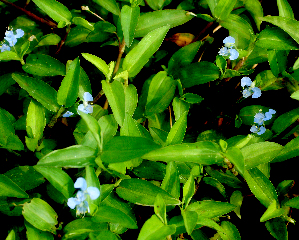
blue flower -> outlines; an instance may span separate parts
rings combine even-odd
[[[253,94],[252,93],[252,98],[259,98],[261,95],[261,90],[257,87],[255,87],[251,89]]]
[[[259,125],[263,125],[265,116],[262,112],[258,113],[257,113],[254,118],[254,123],[257,123]]]
[[[89,92],[85,92],[83,96],[83,104],[81,104],[78,106],[78,110],[79,110],[87,114],[93,112],[93,106],[88,103],[88,102],[92,102],[93,101],[93,97],[92,96]]]
[[[75,188],[79,188],[81,190],[77,191],[76,198],[73,197],[68,199],[67,205],[72,209],[76,208],[76,214],[77,216],[83,214],[84,216],[86,212],[90,212],[89,206],[88,205],[88,201],[87,203],[86,199],[89,194],[91,200],[95,200],[96,199],[100,196],[100,192],[98,188],[96,187],[88,187],[87,189],[87,184],[85,179],[81,177],[79,177],[76,181],[74,185]]]
[[[237,50],[233,49],[229,49],[230,56],[229,57],[230,60],[236,60],[239,56],[239,54]]]
[[[266,129],[264,126],[262,126],[258,128],[257,126],[253,125],[250,129],[251,132],[256,133],[259,135],[263,135],[261,134],[265,133]]]
[[[219,55],[224,56],[229,56],[230,61],[231,60],[235,60],[239,57],[239,53],[238,52],[235,48],[235,39],[233,37],[229,36],[223,40],[223,42],[225,46],[220,49],[219,54]]]
[[[75,113],[68,111],[66,112],[61,116],[65,117],[69,117],[73,115]]]
[[[219,52],[219,55],[224,56],[228,56],[229,54],[228,48],[224,47],[222,47]]]
[[[241,80],[241,85],[242,87],[249,86],[250,87],[252,83],[251,79],[248,77],[243,77]]]
[[[24,35],[24,31],[21,29],[17,29],[16,31],[16,35],[11,29],[11,31],[7,31],[6,30],[4,39],[8,42],[10,46],[14,46],[17,42],[17,39],[22,37]]]
[[[10,47],[8,45],[4,44],[1,46],[0,45],[1,51],[1,52],[8,51],[10,51]]]
[[[261,90],[257,87],[255,87],[255,82],[252,82],[250,78],[248,77],[243,77],[241,80],[241,85],[243,88],[243,97],[246,98],[252,95],[252,98],[259,98],[261,95]]]
[[[269,111],[265,113],[265,114],[260,111],[260,112],[255,114],[254,119],[254,123],[255,123],[259,126],[253,125],[250,129],[250,131],[254,133],[258,133],[256,134],[261,135],[264,133],[265,133],[266,129],[264,126],[264,121],[270,120],[272,117],[272,115],[276,113],[276,111],[272,109],[269,109]]]
[[[229,36],[227,37],[223,40],[223,43],[226,45],[224,46],[230,48],[234,46],[235,42],[235,39],[233,37]]]
[[[270,120],[272,117],[272,115],[276,113],[276,111],[272,109],[269,109],[269,111],[265,113],[265,116],[264,121]]]

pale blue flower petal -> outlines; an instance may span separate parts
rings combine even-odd
[[[264,120],[265,116],[263,113],[257,113],[254,118],[254,122],[258,124],[259,125],[263,125]]]
[[[78,191],[76,195],[76,196],[78,200],[78,201],[83,202],[86,198],[86,194],[82,191]]]
[[[61,116],[65,117],[69,117],[73,115],[75,113],[73,113],[69,111],[66,112]]]
[[[265,113],[265,117],[264,121],[270,120],[272,118],[272,114],[275,114],[277,112],[275,110],[271,109],[269,109],[269,111]]]
[[[88,187],[87,190],[88,194],[89,194],[91,199],[93,200],[97,199],[100,195],[100,191],[99,190],[97,187]]]
[[[85,92],[83,96],[84,101],[93,101],[93,97],[92,96],[89,92]]]
[[[93,106],[91,105],[89,105],[85,107],[86,113],[93,113]]]
[[[242,93],[243,93],[243,97],[246,98],[252,95],[252,92],[250,90],[246,89],[244,89]]]
[[[259,135],[263,135],[261,134],[265,133],[266,129],[264,126],[261,126],[259,130],[260,131],[256,133]]]
[[[255,88],[252,88],[253,93],[252,98],[259,98],[261,95],[261,90],[257,87],[253,87]]]
[[[257,126],[253,125],[250,129],[251,132],[256,133],[258,132],[258,130]]]
[[[74,185],[75,188],[79,188],[83,191],[85,191],[87,187],[87,185],[86,181],[83,177],[79,177],[76,181]]]
[[[20,38],[24,36],[24,31],[21,29],[17,29],[16,32],[15,38],[16,36],[16,38]]]
[[[227,37],[223,40],[223,43],[226,45],[224,46],[229,48],[232,47],[235,43],[235,39],[233,37],[229,36]]]
[[[220,54],[218,55],[224,56],[228,56],[229,54],[228,49],[226,47],[222,47],[218,53]]]
[[[243,77],[241,80],[241,85],[242,87],[249,86],[250,87],[252,83],[251,79],[248,77]]]
[[[4,44],[1,46],[1,52],[8,51],[10,51],[10,47],[8,45]]]
[[[229,49],[230,56],[229,59],[232,60],[236,60],[239,56],[239,54],[237,50],[233,49]]]
[[[73,209],[78,205],[80,204],[80,201],[76,200],[78,199],[76,198],[71,197],[73,198],[69,198],[67,204],[71,209]]]

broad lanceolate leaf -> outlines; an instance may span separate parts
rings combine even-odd
[[[152,215],[144,224],[141,229],[137,240],[162,240],[166,239],[166,237],[175,233],[176,229],[177,228],[173,225],[166,225],[162,223],[156,215]]]
[[[125,86],[127,85],[124,86],[125,100],[125,111],[126,115],[131,116],[133,116],[135,110],[137,106],[138,100],[138,96],[136,87],[132,84],[128,84],[130,85]]]
[[[60,168],[50,167],[34,166],[34,169],[43,175],[57,190],[63,194],[66,199],[70,198],[72,195],[74,191],[74,184],[72,180],[67,173],[66,173]]]
[[[299,108],[296,108],[279,116],[274,122],[272,128],[272,130],[278,134],[279,134],[285,130],[287,128],[299,118]]]
[[[279,12],[279,16],[282,17],[291,18],[289,19],[294,19],[294,14],[292,9],[289,3],[288,4],[288,0],[277,0],[277,4]]]
[[[177,199],[172,196],[164,190],[157,186],[147,181],[135,178],[131,178],[133,179],[128,179],[122,180],[118,187],[117,186],[116,192],[120,197],[128,201],[136,204],[150,206],[154,206],[155,201],[157,194],[160,194],[164,201],[166,205],[179,205],[181,201]]]
[[[197,223],[198,215],[196,212],[192,211],[181,211],[182,216],[184,220],[184,224],[188,234],[190,235],[194,229]]]
[[[288,240],[288,233],[286,224],[284,219],[282,218],[273,218],[275,219],[271,219],[266,222],[265,225],[267,229],[271,234],[273,236],[278,240]]]
[[[9,178],[2,174],[0,174],[0,196],[3,197],[12,197],[23,198],[27,198],[29,197],[27,193],[24,191],[15,183]]]
[[[37,165],[41,166],[50,167],[66,167],[79,168],[84,167],[88,165],[93,164],[96,156],[96,150],[92,148],[85,146],[78,145],[74,145],[66,148],[53,151],[41,158],[37,164]]]
[[[26,59],[26,64],[22,66],[22,69],[26,72],[33,75],[42,76],[50,76],[65,75],[66,71],[65,69],[65,65],[60,62],[59,60],[55,59],[48,55],[40,54],[30,54]]]
[[[102,87],[107,98],[110,106],[114,115],[115,119],[120,126],[122,126],[124,121],[125,115],[125,96],[123,84],[118,81],[114,81],[111,83],[107,83],[104,79],[102,82]]]
[[[235,167],[239,173],[243,175],[245,166],[244,158],[240,149],[236,147],[230,147],[224,154],[224,155]]]
[[[128,71],[129,73],[129,77],[133,77],[137,75],[145,64],[147,63],[149,59],[158,49],[162,43],[162,40],[163,42],[165,36],[169,29],[169,25],[163,27],[161,27],[150,32],[138,43],[138,45],[133,48],[126,56],[123,62],[123,69]]]
[[[260,2],[257,0],[246,0],[245,3],[245,7],[249,12],[252,16],[257,26],[258,30],[260,30],[261,20],[258,18],[263,17],[263,9]]]
[[[170,9],[172,10],[163,10],[151,12],[144,14],[139,18],[138,23],[135,34],[135,37],[142,37],[154,30],[163,26],[169,25],[170,27],[171,28],[185,23],[194,17],[186,11],[184,10],[174,10]]]
[[[168,162],[172,161],[187,162],[191,162],[208,165],[214,164],[223,161],[223,158],[220,153],[220,149],[218,145],[212,142],[206,142],[186,143],[174,145],[167,146],[159,149],[154,150],[142,156],[141,158],[156,161],[161,161]]]
[[[180,182],[179,175],[176,163],[174,162],[169,162],[167,165],[166,169],[166,173],[161,185],[162,190],[163,189],[173,196],[177,199],[181,198],[180,197]]]
[[[207,82],[215,80],[219,78],[220,72],[218,67],[212,63],[203,61],[204,62],[199,62],[193,63],[181,69],[174,77],[179,78],[184,88],[188,88],[197,85],[207,83]]]
[[[239,232],[235,225],[228,221],[222,221],[221,224],[222,230],[223,228],[224,233],[223,233],[220,231],[218,232],[223,239],[224,239],[231,240],[229,239],[236,240],[241,240],[241,237]]]
[[[34,138],[38,140],[42,137],[44,128],[46,125],[45,110],[40,104],[33,100],[29,103],[26,120],[26,129],[27,133],[30,138]]]
[[[123,162],[128,161],[141,156],[155,149],[160,148],[160,146],[149,139],[141,137],[140,137],[139,137],[117,136],[119,137],[115,137],[104,146],[104,148],[103,152],[101,156],[101,160],[104,162],[110,163]]]
[[[65,22],[67,25],[70,24],[70,19],[71,21],[72,15],[70,11],[69,11],[67,7],[60,3],[55,0],[33,0],[34,3],[42,10],[47,14],[55,21],[59,23],[60,22]]]
[[[191,200],[195,192],[195,184],[194,177],[191,173],[188,179],[184,185],[183,188],[183,197],[182,201],[185,207],[189,205],[189,203]]]
[[[34,98],[50,111],[57,112],[59,108],[59,106],[56,101],[57,97],[57,93],[56,90],[46,83],[41,80],[22,75],[13,72],[12,76],[13,78],[20,86],[22,88],[28,92],[30,96]]]
[[[186,110],[175,123],[172,127],[167,137],[166,143],[164,144],[169,145],[178,144],[182,143],[182,142],[184,138],[187,126],[187,117],[188,113]]]
[[[106,77],[107,77],[109,72],[109,68],[105,61],[98,57],[94,55],[87,53],[82,53],[82,55],[86,60],[90,62],[98,68],[105,76]]]
[[[161,195],[159,194],[157,194],[154,204],[154,211],[156,215],[157,215],[164,224],[167,224],[166,211],[166,206],[164,201]]]
[[[252,144],[241,149],[241,151],[244,157],[245,163],[245,169],[250,169],[255,167],[261,164],[269,162],[276,157],[280,153],[283,148],[281,145],[274,142],[262,142],[258,143]]]
[[[137,7],[129,7],[128,5],[124,5],[122,8],[121,13],[121,21],[122,29],[124,36],[125,42],[127,47],[131,47],[130,46],[134,38],[136,26],[137,26],[138,20],[140,13],[140,9],[137,5]]]
[[[286,209],[280,208],[281,207],[277,206],[277,202],[275,201],[273,201],[269,206],[262,216],[261,215],[260,222],[264,222],[270,219],[272,219],[280,216],[284,214],[285,210]]]
[[[94,30],[94,26],[89,22],[85,19],[80,17],[74,17],[72,20],[73,23],[80,26],[84,27],[89,30],[92,31]]]
[[[251,191],[262,204],[267,207],[274,201],[277,201],[277,195],[276,191],[274,187],[268,178],[257,168],[251,168],[253,169],[245,170],[244,175],[244,177]]]
[[[289,206],[293,208],[299,209],[299,197],[297,197],[299,196],[295,197],[291,199],[284,203],[284,206]]]
[[[299,137],[295,137],[297,138],[291,140],[291,141],[287,143],[279,154],[279,155],[274,158],[272,162],[281,162],[294,157],[299,156]]]
[[[235,4],[236,4],[237,0],[219,0],[218,4],[217,5],[214,10],[214,15],[217,19],[221,20],[225,20],[229,15],[233,9]]]
[[[30,203],[25,203],[24,205],[22,214],[27,221],[35,227],[43,231],[48,231],[54,233],[56,233],[56,229],[55,225],[58,224],[57,218],[58,216],[54,210],[48,203],[43,200],[39,198],[33,198]]]
[[[263,21],[265,21],[273,24],[279,27],[289,34],[298,44],[299,42],[299,38],[298,34],[299,28],[299,22],[293,19],[285,17],[273,16],[265,16],[267,17],[259,18]]]
[[[26,235],[28,240],[36,240],[34,239],[43,240],[54,240],[54,237],[52,233],[48,232],[42,231],[36,228],[26,221],[23,223],[25,223],[26,231]],[[5,239],[8,240],[10,239]]]
[[[268,50],[268,59],[270,66],[272,72],[275,77],[278,77],[278,75],[286,70],[287,61],[287,57],[288,51],[282,50]]]
[[[146,107],[146,113],[147,115],[151,115],[157,113],[159,113],[165,110],[173,98],[173,96],[175,92],[175,86],[176,88],[175,81],[170,77],[168,77],[166,72],[164,71],[160,71],[155,75],[151,81],[148,92]]]
[[[35,47],[35,48],[37,47],[49,45],[56,45],[61,41],[61,37],[56,34],[52,33],[45,35],[41,38],[39,42]],[[32,55],[31,53],[28,57]],[[25,60],[28,61],[28,58]],[[65,72],[65,67],[64,70]]]
[[[116,15],[119,15],[120,13],[120,11],[118,5],[115,0],[93,0],[93,1],[101,6],[107,10],[111,12]]]

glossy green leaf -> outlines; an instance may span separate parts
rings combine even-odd
[[[224,233],[223,233],[220,231],[218,232],[223,239],[232,240],[241,240],[241,238],[240,234],[238,230],[234,224],[228,221],[222,221],[221,224],[222,230],[223,228]]]
[[[299,49],[299,45],[285,32],[281,29],[277,27],[268,27],[259,33],[256,43],[257,46],[268,49],[285,50],[295,50]]]
[[[186,93],[180,97],[183,99],[184,99],[185,102],[192,104],[199,103],[204,100],[202,97],[196,94],[190,93]]]
[[[181,213],[184,220],[185,227],[187,231],[188,234],[190,235],[194,229],[197,223],[198,215],[196,212],[192,211],[182,211]]]
[[[263,9],[261,3],[257,0],[246,0],[245,2],[245,6],[246,10],[250,13],[254,20],[256,24],[258,30],[260,30],[261,20],[259,18],[264,16],[263,11]]]
[[[125,111],[126,115],[131,116],[133,116],[135,110],[137,106],[138,100],[138,96],[136,87],[132,84],[128,84],[130,85],[124,86],[125,100]]]
[[[186,110],[186,112],[182,114],[172,127],[167,137],[165,145],[171,145],[178,144],[182,143],[182,142],[184,138],[187,126],[187,117],[188,113]]]
[[[286,56],[280,53],[276,54],[278,52],[286,52],[284,51],[268,50],[267,52],[269,53],[268,58],[269,56],[269,63],[271,58],[271,70],[265,70],[261,72],[257,75],[255,79],[256,85],[258,87],[263,91],[271,90],[275,90],[283,88],[284,86],[282,81],[281,78],[278,78],[278,72],[285,68],[286,58]],[[270,57],[271,53],[268,52],[273,51],[272,56],[274,57]],[[280,60],[278,55],[282,55]],[[276,76],[272,73],[276,73],[277,75]]]
[[[197,85],[206,83],[215,80],[219,78],[220,72],[218,67],[212,63],[205,61],[201,61],[203,62],[199,62],[193,63],[183,68],[178,72],[177,76],[181,81],[182,84],[184,88],[188,88]]]
[[[299,100],[299,90],[298,90],[294,92],[293,92],[290,97],[296,100]]]
[[[255,167],[261,164],[269,162],[273,159],[280,153],[283,148],[280,144],[273,142],[262,142],[258,143],[252,144],[241,149],[242,155],[244,156],[245,164],[245,169],[250,169]]]
[[[235,147],[231,147],[233,148],[229,148],[224,154],[225,157],[232,163],[233,163],[239,173],[242,174],[244,173],[245,165],[244,157],[243,157],[242,153],[239,148]]]
[[[50,167],[62,167],[81,168],[94,163],[95,158],[96,150],[86,146],[78,145],[74,145],[66,148],[53,151],[41,158],[37,164],[37,165],[41,166]]]
[[[56,45],[61,41],[61,37],[56,34],[52,33],[48,34],[43,36],[35,47],[35,48],[37,47],[51,45]],[[30,54],[29,56],[31,56]]]
[[[235,205],[225,202],[221,202],[209,200],[205,200],[203,201],[198,201],[191,204],[187,207],[186,211],[193,211],[197,213],[199,218],[213,218],[221,216],[230,212],[234,210],[236,207]]]
[[[141,229],[139,234],[137,240],[163,240],[168,236],[174,234],[176,229],[175,226],[171,225],[164,225],[159,219],[156,215],[152,215],[144,224]]]
[[[24,191],[15,183],[9,178],[2,174],[0,174],[0,196],[3,197],[12,197],[23,198],[27,198],[29,197],[27,193]]]
[[[183,197],[182,201],[186,208],[187,205],[188,206],[195,192],[195,184],[194,177],[191,173],[188,179],[184,185],[183,188]]]
[[[112,35],[112,34],[116,32],[116,27],[112,24],[106,21],[107,22],[98,21],[100,22],[97,22],[93,25],[94,29],[93,31],[89,33],[86,39],[87,42],[103,42],[110,38]]]
[[[84,27],[89,30],[92,31],[94,30],[94,26],[85,19],[80,17],[74,17],[72,20],[73,23],[80,26]]]
[[[141,137],[137,137],[119,136],[120,137],[115,137],[104,146],[104,148],[103,152],[101,156],[101,160],[108,163],[123,162],[133,159],[137,157],[140,157],[146,153],[158,148],[160,148],[161,147],[152,141],[146,138]]]
[[[272,72],[274,76],[278,77],[279,74],[286,70],[287,60],[287,52],[283,50],[268,50],[268,59],[270,66]]]
[[[107,222],[118,223],[125,227],[132,229],[136,229],[138,228],[136,223],[131,217],[126,215],[125,213],[116,208],[109,206],[102,206],[100,205],[97,212],[93,218],[94,221],[97,222]]]
[[[165,164],[159,162],[155,162],[144,160],[143,160],[141,164],[138,166],[133,168],[133,173],[138,177],[144,179],[163,180],[166,171],[166,167]],[[162,185],[161,184],[161,188],[165,190],[171,194],[171,193],[162,187]]]
[[[190,107],[190,104],[182,100],[177,97],[174,97],[173,100],[172,104],[173,110],[175,117],[176,120],[178,120],[183,113],[187,111],[187,113]]]
[[[223,197],[225,198],[227,197],[226,194],[225,187],[220,182],[220,181],[214,178],[210,177],[204,177],[203,180],[203,182],[211,186],[216,188]]]
[[[16,234],[14,230],[12,229],[7,236],[5,240],[16,240]]]
[[[244,177],[251,191],[262,204],[267,207],[274,201],[277,201],[277,195],[276,191],[274,187],[268,178],[257,168],[251,168],[253,169],[245,170],[244,175]]]
[[[114,115],[115,119],[120,126],[122,126],[124,121],[125,115],[125,96],[123,84],[118,81],[114,81],[111,83],[107,83],[104,79],[102,82],[102,87],[107,98],[110,106]]]
[[[154,211],[155,213],[164,224],[167,224],[166,213],[166,206],[164,201],[161,195],[159,194],[157,194],[154,204]]]
[[[285,240],[289,239],[288,236],[287,226],[286,226],[285,222],[286,221],[281,218],[273,218],[275,219],[271,219],[265,223],[265,225],[267,229],[276,240]]]
[[[186,11],[182,10],[166,9],[168,10],[164,10],[149,12],[144,14],[139,18],[137,27],[135,33],[135,37],[143,37],[149,33],[150,32],[158,28],[168,25],[172,28],[183,24],[190,20],[194,17]]]
[[[43,231],[48,231],[54,233],[56,233],[56,229],[55,225],[59,224],[58,223],[57,218],[58,216],[54,210],[48,203],[43,200],[39,198],[33,198],[30,203],[25,203],[23,207],[23,211],[22,213],[25,219],[31,224],[38,229],[42,230]]]
[[[44,81],[15,73],[13,73],[12,76],[13,78],[20,86],[22,88],[28,92],[30,96],[34,98],[50,111],[57,112],[59,108],[59,106],[56,101],[57,97],[57,93],[56,90],[46,83]]]
[[[220,24],[220,25],[229,30],[235,32],[245,39],[250,40],[253,36],[253,30],[251,26],[246,20],[239,16],[234,14],[230,14],[225,20],[219,22]]]
[[[236,4],[237,0],[219,0],[215,8],[214,9],[214,17],[215,17],[219,20],[225,20],[230,14],[233,9],[235,4]]]
[[[66,199],[70,198],[72,195],[74,191],[74,184],[72,180],[67,173],[66,173],[60,168],[50,167],[34,166],[34,169],[43,175],[57,190],[63,194]]]
[[[230,197],[230,203],[236,206],[236,209],[235,207],[234,211],[239,218],[241,219],[240,209],[243,201],[243,196],[241,192],[237,190],[238,191],[234,191]]]
[[[218,163],[223,161],[223,158],[220,153],[220,149],[218,145],[212,142],[206,142],[186,143],[168,146],[157,149],[150,152],[142,156],[141,158],[156,161],[161,161],[168,162],[172,161],[187,162],[191,162],[208,165]]]
[[[42,231],[36,228],[26,221],[25,220],[26,233],[27,239],[30,240],[54,240],[54,235],[48,232]]]
[[[276,201],[273,201],[268,207],[267,209],[261,217],[260,220],[260,222],[264,222],[269,220],[270,219],[278,217],[284,214],[285,210],[281,208],[278,208],[277,203]]]
[[[279,116],[274,122],[272,128],[272,130],[278,134],[279,134],[282,132],[292,124],[299,118],[299,108],[296,108]]]
[[[58,60],[48,55],[40,54],[30,54],[26,59],[26,64],[22,66],[22,69],[26,72],[33,75],[42,76],[50,76],[65,75],[66,71],[65,69],[65,65],[63,64]]]
[[[93,0],[93,1],[101,6],[110,12],[111,12],[116,15],[120,15],[120,10],[118,6],[118,5],[115,0]]]
[[[259,18],[263,21],[269,22],[270,23],[279,27],[286,32],[298,43],[299,43],[299,37],[297,33],[298,33],[299,27],[299,22],[293,19],[285,17],[277,16],[265,16],[267,17]]]
[[[128,71],[129,73],[129,77],[133,77],[137,75],[143,67],[148,61],[151,56],[157,51],[163,41],[165,36],[169,29],[169,25],[168,25],[156,29],[148,33],[126,56],[123,62],[123,69]]]
[[[170,103],[174,95],[176,86],[174,80],[170,77],[167,76],[167,72],[163,71],[160,71],[155,75],[151,81],[148,92],[146,107],[146,115],[150,115],[164,111]]]
[[[84,27],[80,26],[75,26],[77,27],[72,28],[67,36],[65,43],[66,46],[73,47],[78,45],[87,41],[87,36],[92,32]]]
[[[107,64],[106,65],[105,61],[98,57],[94,55],[87,53],[82,53],[82,55],[86,60],[90,62],[94,65],[107,77],[107,76],[109,72],[109,68]]]
[[[288,206],[294,208],[299,209],[299,197],[297,197],[299,196],[295,197],[291,199],[284,203],[284,206]]]
[[[279,16],[282,17],[291,18],[289,19],[294,19],[294,14],[292,8],[288,2],[287,0],[277,0],[277,4],[279,12]]]
[[[279,154],[280,155],[276,156],[272,162],[281,162],[291,158],[295,157],[299,155],[299,137],[295,137],[297,138],[291,140],[291,141],[287,143]]]
[[[118,187],[116,189],[116,193],[122,198],[130,202],[140,205],[150,206],[154,206],[155,201],[157,194],[160,194],[164,201],[166,205],[179,205],[180,201],[172,196],[164,190],[157,186],[147,181],[135,178],[131,178],[133,179],[128,179],[122,180]]]
[[[2,51],[4,52],[0,52],[0,60],[2,61],[6,61],[15,60],[20,61],[21,59],[18,55],[17,53],[10,51]]]
[[[127,136],[138,137],[142,137],[150,139],[152,139],[151,136],[145,127],[141,125],[138,121],[134,119],[130,116],[126,115],[122,128],[120,130],[120,136]]]
[[[1,87],[0,92],[0,96],[4,93],[5,93],[8,88],[15,83],[15,82],[12,77],[10,72],[9,74],[8,72],[8,74],[1,75],[0,78],[0,83]]]
[[[122,8],[121,13],[121,21],[122,29],[124,36],[125,42],[127,47],[130,47],[134,38],[135,33],[135,29],[136,29],[140,13],[140,9],[137,5],[137,7],[129,7],[128,5],[124,5]]]
[[[66,24],[70,24],[70,23],[72,16],[71,12],[68,9],[68,8],[59,2],[54,0],[33,0],[34,3],[49,16],[55,21],[59,23],[60,22],[65,22]]]
[[[167,192],[173,196],[177,199],[181,198],[180,197],[180,182],[179,175],[177,167],[177,164],[174,162],[169,162],[166,167],[166,171],[165,176],[162,182],[161,187],[163,189]]]

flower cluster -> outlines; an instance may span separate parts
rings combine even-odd
[[[231,60],[235,60],[239,57],[239,53],[238,52],[235,48],[235,39],[233,37],[229,36],[223,40],[223,42],[225,46],[220,49],[219,54],[219,55],[224,56],[229,56],[230,61]]]
[[[248,97],[252,95],[252,98],[257,98],[261,96],[261,90],[257,87],[255,87],[255,82],[252,82],[250,78],[248,77],[243,77],[241,80],[241,85],[243,88],[243,97],[247,98]]]
[[[264,114],[261,111],[255,115],[254,119],[254,123],[258,124],[257,125],[253,125],[250,129],[251,132],[256,133],[259,135],[263,135],[261,134],[265,133],[266,129],[264,126],[264,121],[270,120],[272,117],[272,115],[276,113],[276,111],[272,109],[268,109],[270,110]]]
[[[88,205],[88,201],[87,203],[86,199],[89,194],[91,200],[95,200],[96,199],[100,196],[100,192],[98,188],[96,187],[88,187],[87,189],[87,184],[85,179],[81,177],[79,177],[76,181],[74,185],[75,188],[79,188],[80,189],[77,193],[75,198],[73,197],[68,199],[67,205],[72,209],[76,208],[76,214],[77,216],[83,214],[84,216],[86,212],[90,212],[89,206]]]
[[[17,39],[20,38],[24,36],[24,31],[21,29],[17,29],[15,35],[14,32],[12,30],[8,31],[5,32],[5,36],[4,39],[8,42],[9,46],[6,44],[2,44],[2,46],[0,46],[1,50],[1,52],[8,51],[10,51],[10,47],[14,46],[17,42]]]
[[[78,110],[82,111],[83,112],[89,114],[87,113],[92,113],[93,111],[93,106],[88,103],[93,101],[93,97],[92,96],[89,92],[85,92],[83,96],[83,104],[81,104],[78,106]],[[62,116],[65,117],[69,117],[73,115],[75,113],[69,111],[65,112]]]

